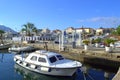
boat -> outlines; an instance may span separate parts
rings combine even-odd
[[[25,47],[21,46],[17,47],[14,45],[12,47],[8,49],[10,53],[11,52],[18,52],[16,53],[25,52],[30,52],[31,50],[31,52],[36,50],[37,49],[31,46],[23,46]]]
[[[47,50],[38,50],[31,53],[29,53],[23,54],[23,53],[15,55],[14,58],[15,63],[29,70],[39,73],[53,76],[71,76],[75,73],[77,69],[82,67],[82,64],[80,62],[71,60],[69,59],[64,58],[63,56],[58,53],[46,51]]]
[[[59,79],[57,75],[56,77],[54,76],[49,76],[37,73],[24,68],[17,64],[14,65],[15,72],[16,72],[20,75],[24,76],[24,79],[22,80],[44,80],[42,79],[47,80],[74,80],[76,76],[66,77],[59,77]],[[31,75],[32,75],[32,76],[31,77]]]
[[[6,44],[0,44],[0,50],[5,49],[6,49],[10,48],[12,44],[8,43]]]

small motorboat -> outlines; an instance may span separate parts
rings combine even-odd
[[[19,52],[17,53],[21,52],[25,52],[34,51],[36,50],[34,47],[30,46],[23,46],[25,47],[21,46],[19,47],[13,46],[7,50],[11,51],[9,52]]]
[[[82,67],[82,64],[80,62],[71,60],[69,59],[64,58],[63,56],[57,53],[47,51],[43,50],[38,50],[36,51],[31,53],[25,54],[21,53],[23,54],[18,54],[14,56],[14,59],[15,63],[29,70],[39,73],[48,75],[57,76],[71,76],[75,73],[78,68]]]
[[[11,43],[7,43],[5,44],[0,44],[0,50],[6,49],[10,48],[12,44]]]

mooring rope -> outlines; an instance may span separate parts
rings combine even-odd
[[[83,76],[84,80],[86,80],[87,75],[91,80],[95,80],[91,75],[87,73],[87,68],[85,67],[84,67],[80,68],[80,69],[83,74]]]
[[[84,80],[86,80],[86,77],[83,71],[82,74],[83,72],[83,76]]]
[[[90,74],[86,73],[91,80],[94,80],[92,76]]]

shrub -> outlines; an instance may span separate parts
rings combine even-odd
[[[87,45],[91,42],[88,40],[83,40],[83,43]]]
[[[95,39],[96,44],[97,43],[100,43],[101,42],[101,38],[99,38]]]
[[[105,45],[109,47],[110,47],[110,43],[113,43],[114,45],[115,40],[108,38],[107,37],[104,41]]]

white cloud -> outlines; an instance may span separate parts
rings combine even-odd
[[[93,17],[95,18],[85,19],[81,19],[77,21],[82,22],[97,22],[110,21],[117,22],[115,21],[120,21],[120,18],[116,17]]]
[[[0,25],[4,25],[2,24],[0,23]]]
[[[120,17],[92,17],[94,18],[84,19],[77,20],[79,21],[77,22],[81,22],[79,23],[84,22],[96,23],[105,25],[110,26],[116,26],[120,24]]]
[[[2,21],[0,21],[0,25],[4,25]]]

